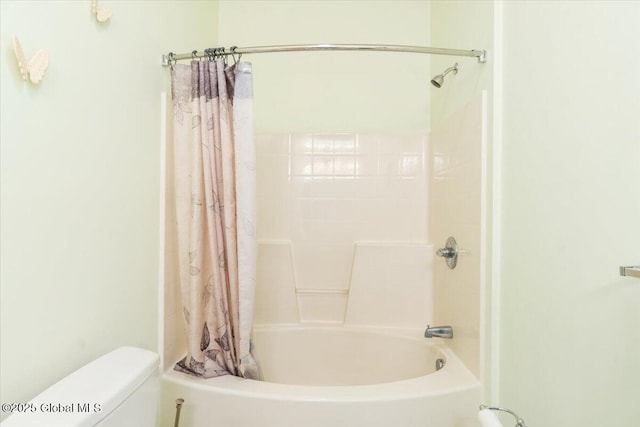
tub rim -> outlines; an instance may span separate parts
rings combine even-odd
[[[427,346],[434,347],[446,357],[446,364],[441,370],[419,377],[385,383],[362,385],[296,385],[275,383],[241,378],[229,375],[206,379],[194,377],[173,370],[173,364],[162,373],[161,380],[198,390],[260,399],[308,402],[337,402],[382,401],[411,399],[459,392],[479,386],[480,382],[466,367],[441,338],[426,342]],[[336,330],[398,336],[414,341],[421,341],[416,335],[416,330],[395,330],[391,328],[377,328],[356,326],[282,325],[256,325],[253,329],[303,330],[307,329],[320,330]]]

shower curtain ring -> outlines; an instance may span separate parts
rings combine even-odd
[[[193,50],[192,53],[192,58],[193,60],[197,60],[197,52],[198,52],[197,50]]]
[[[222,58],[225,65],[226,66],[227,64],[227,56],[224,47],[220,47],[219,49],[219,53],[221,60]]]
[[[237,46],[231,46],[230,48],[230,52],[234,62],[234,66],[238,61],[236,58],[236,52]]]
[[[172,71],[174,70],[173,65],[177,62],[174,58],[174,54],[173,52],[169,52],[168,57],[168,64],[170,68]]]

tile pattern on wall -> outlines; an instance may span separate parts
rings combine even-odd
[[[427,148],[427,134],[394,134],[390,135],[339,133],[259,135],[257,141],[258,213],[258,236],[261,242],[261,254],[268,257],[271,245],[265,243],[270,240],[291,241],[292,263],[301,322],[343,323],[354,262],[354,244],[360,241],[385,243],[396,242],[415,244],[427,242],[427,170],[425,159]],[[262,286],[263,279],[259,278],[258,287]]]

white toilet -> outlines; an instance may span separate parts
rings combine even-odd
[[[121,347],[89,363],[56,383],[21,407],[21,412],[16,412],[1,423],[2,427],[156,427],[158,417],[159,387],[158,372],[159,356],[150,351],[132,347]]]

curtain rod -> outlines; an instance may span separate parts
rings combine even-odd
[[[309,51],[369,51],[400,52],[443,55],[474,57],[478,59],[478,62],[483,63],[487,61],[485,50],[467,50],[440,48],[417,46],[395,45],[355,44],[300,44],[298,45],[280,45],[264,46],[242,47],[232,46],[228,50],[223,47],[205,49],[201,52],[195,51],[188,53],[175,54],[172,52],[162,56],[162,66],[169,66],[179,60],[203,58],[217,56],[238,55],[258,53],[292,52]]]

